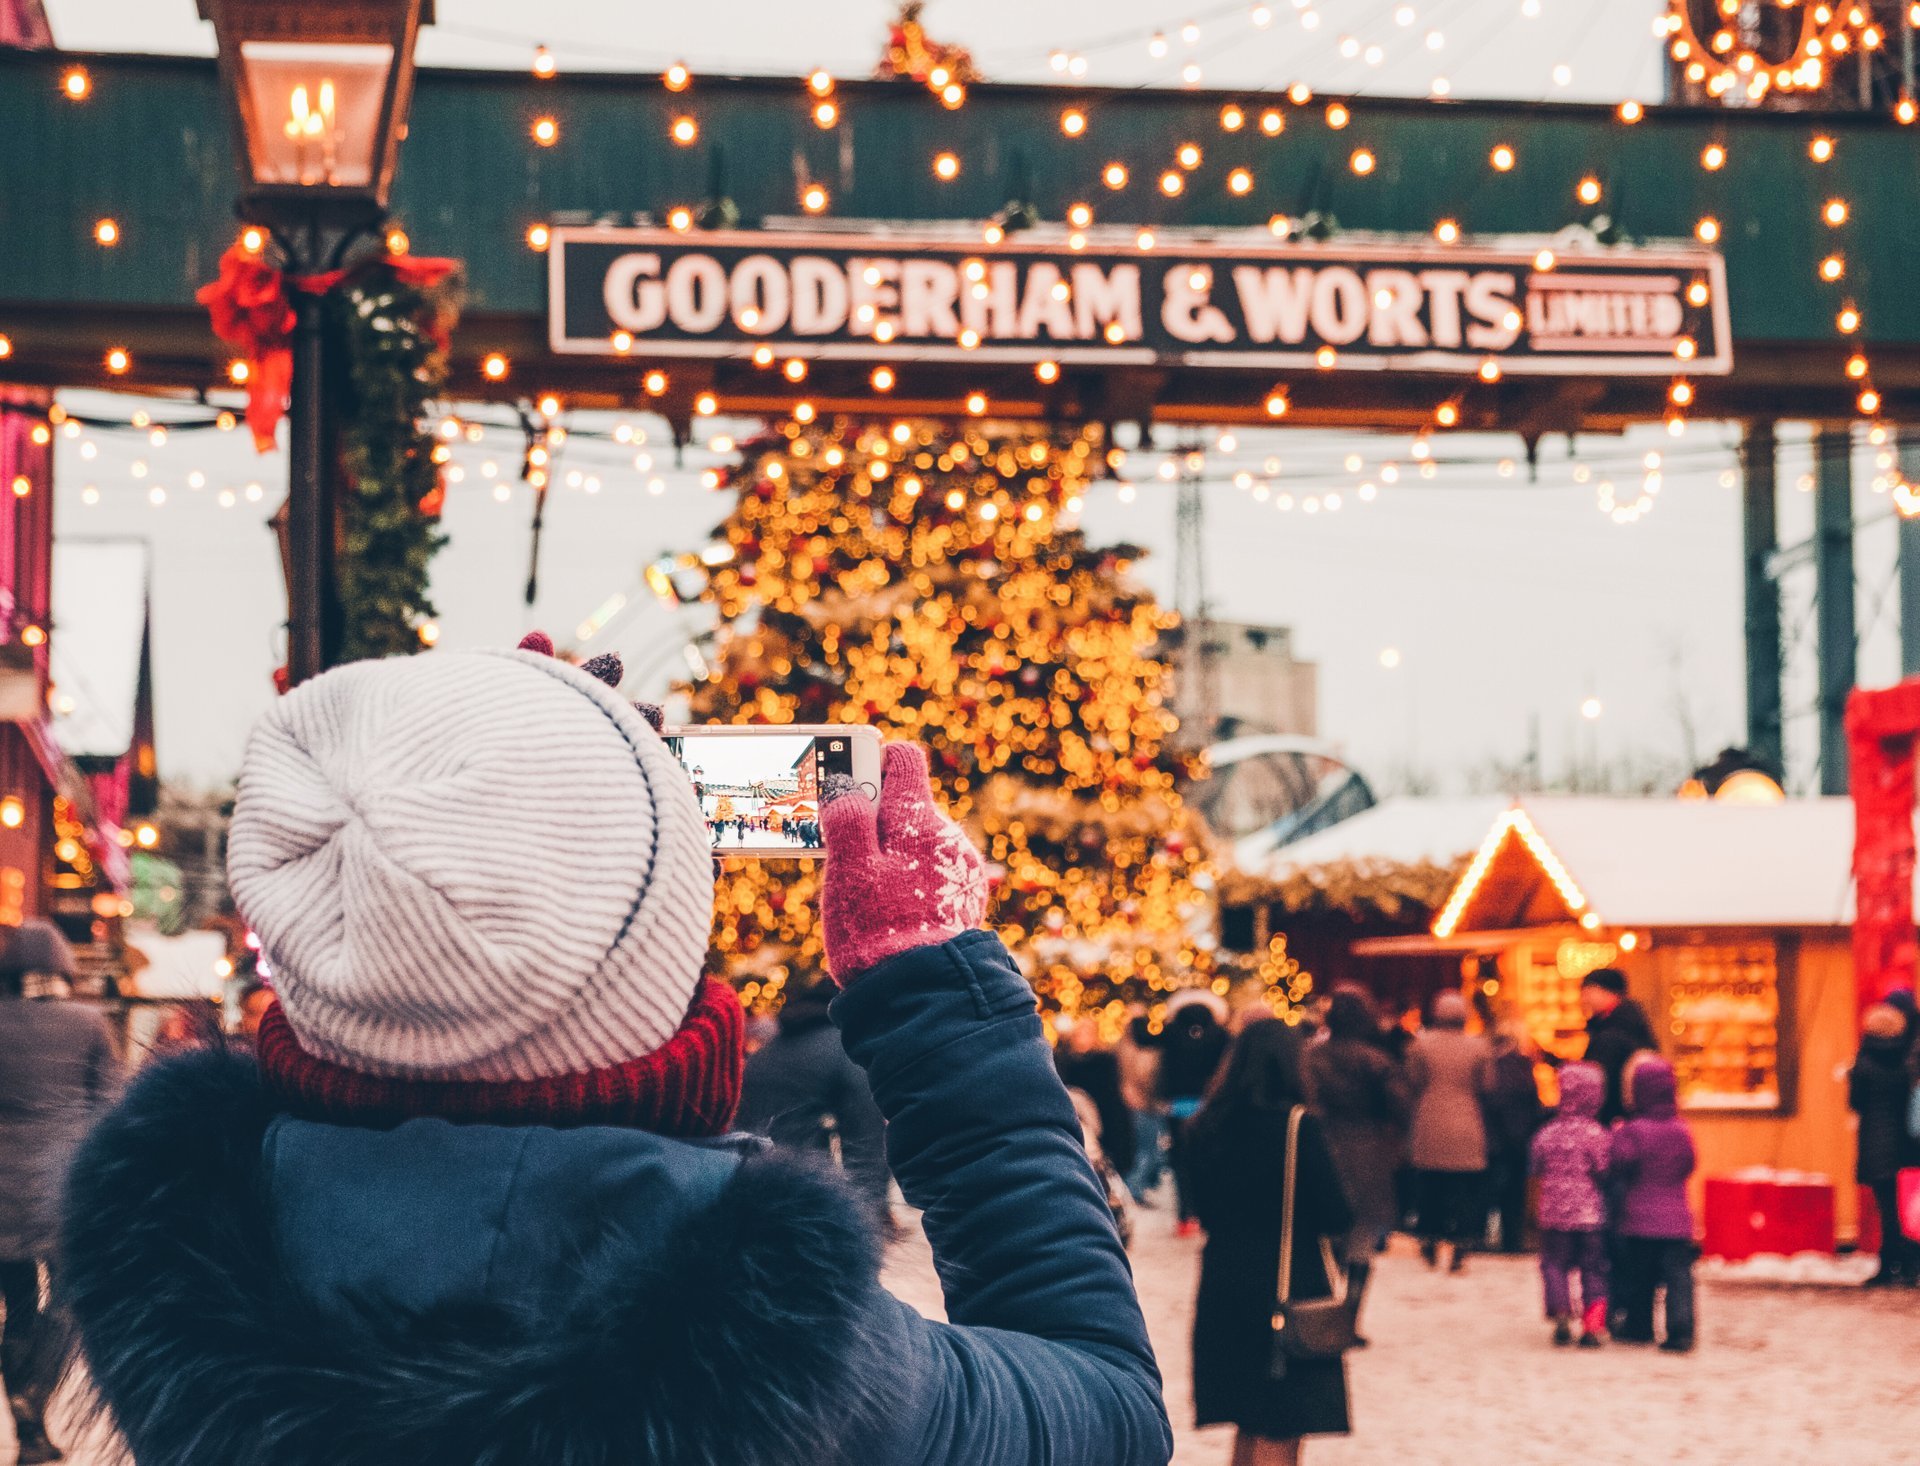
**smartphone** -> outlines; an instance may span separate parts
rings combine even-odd
[[[877,802],[881,775],[882,739],[877,728],[863,725],[708,725],[668,728],[663,737],[693,782],[707,825],[708,837],[716,855],[809,858],[824,856],[820,797],[830,774],[851,778],[857,795]]]

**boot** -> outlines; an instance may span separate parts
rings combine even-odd
[[[1371,1272],[1371,1264],[1366,1262],[1354,1262],[1348,1264],[1348,1297],[1355,1329],[1354,1342],[1355,1347],[1368,1348],[1371,1341],[1359,1332],[1360,1315]]]
[[[1461,1274],[1466,1270],[1469,1248],[1464,1243],[1455,1243],[1452,1248],[1450,1261],[1448,1270],[1450,1274]]]
[[[1556,1317],[1554,1321],[1552,1340],[1555,1347],[1570,1347],[1574,1342],[1574,1336],[1570,1321],[1565,1317]]]
[[[1420,1254],[1425,1264],[1430,1268],[1437,1267],[1438,1257],[1438,1244],[1435,1239],[1423,1239],[1420,1245]]]

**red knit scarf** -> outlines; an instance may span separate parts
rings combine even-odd
[[[260,1068],[266,1087],[288,1111],[305,1119],[369,1126],[392,1126],[409,1119],[429,1117],[467,1123],[624,1126],[664,1135],[699,1137],[721,1135],[731,1127],[739,1102],[744,1060],[744,1016],[736,994],[725,984],[709,979],[700,985],[686,1019],[671,1040],[652,1053],[612,1066],[529,1081],[449,1081],[406,1079],[368,1075],[313,1056],[301,1048],[277,1000],[264,1012],[257,1037]]]

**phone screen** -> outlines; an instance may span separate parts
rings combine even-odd
[[[709,841],[717,854],[818,854],[823,848],[821,828],[821,794],[828,774],[853,775],[852,738],[834,735],[708,735],[681,732],[665,740],[692,779],[706,822]]]

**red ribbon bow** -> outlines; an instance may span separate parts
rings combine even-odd
[[[196,292],[196,299],[208,309],[214,335],[238,349],[248,365],[246,418],[258,452],[274,448],[278,423],[285,411],[292,382],[293,363],[290,340],[296,319],[287,288],[322,296],[372,264],[386,264],[402,284],[430,289],[460,267],[458,260],[390,254],[356,267],[311,275],[287,275],[236,243],[222,255],[219,277]],[[445,348],[446,322],[437,318],[428,324]]]

